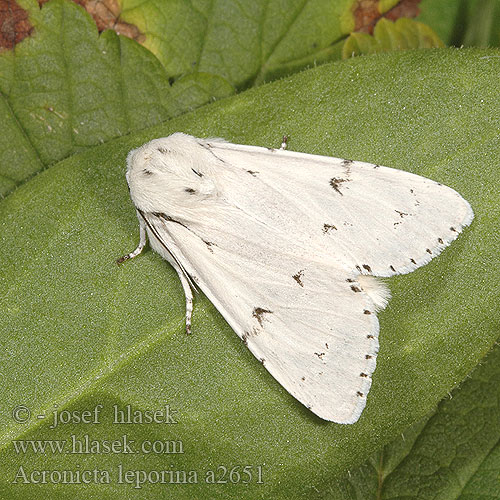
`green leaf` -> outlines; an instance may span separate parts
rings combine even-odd
[[[467,18],[463,40],[463,46],[474,46],[485,47],[493,45],[499,45],[500,39],[500,29],[499,25],[500,19],[500,2],[497,0],[484,0],[480,1],[474,0],[469,0],[467,3],[466,14]]]
[[[40,7],[35,0],[19,0],[33,26],[30,36],[11,50],[0,52],[0,115],[2,126],[0,137],[0,197],[4,197],[37,172],[79,151],[161,122],[219,98],[226,97],[241,89],[340,58],[345,38],[355,28],[354,0],[335,2],[324,0],[283,2],[259,0],[245,5],[226,0],[187,2],[172,2],[124,0],[119,22],[136,23],[144,32],[144,43],[159,59],[132,41],[108,31],[99,36],[93,20],[80,7],[69,1],[53,0]],[[379,5],[380,13],[394,5],[392,0]]]
[[[496,46],[500,46],[500,2],[496,0],[442,0],[438,2],[431,0],[423,0],[420,4],[420,14],[417,19],[432,27],[443,41],[448,45],[463,46]]]
[[[239,89],[274,79],[319,61],[324,61],[339,57],[340,50],[337,46],[354,27],[352,12],[353,0],[315,0],[311,1],[295,0],[284,2],[280,0],[255,0],[251,2],[235,2],[231,0],[197,0],[189,2],[165,2],[161,0],[122,0],[121,19],[137,26],[145,36],[144,45],[156,55],[171,75],[178,76],[197,71],[220,76]]]
[[[405,432],[401,437],[375,454],[362,466],[331,486],[327,498],[338,500],[359,500],[404,498],[420,500],[442,498],[452,500],[500,499],[500,418],[500,349],[498,345],[462,384],[450,394],[450,398],[441,402],[435,412]]]
[[[462,15],[464,0],[441,0],[437,2],[434,0],[422,0],[419,4],[420,13],[417,17],[416,20],[430,26],[441,40],[447,45],[461,45],[457,39],[458,31],[462,28],[463,22]]]
[[[379,0],[378,4],[379,2],[378,8],[379,12],[384,13],[393,8],[399,3],[399,0]]]
[[[343,46],[342,53],[343,58],[364,54],[368,54],[385,51],[424,48],[443,47],[444,45],[431,28],[422,23],[405,18],[400,18],[395,23],[383,18],[376,23],[373,36],[363,33],[354,32],[350,35]]]
[[[225,80],[217,76],[201,73],[189,74],[175,81],[172,86],[171,93],[173,103],[172,105],[173,115],[176,116],[195,109],[218,98],[227,97],[234,93],[234,88]]]
[[[0,255],[1,377],[0,494],[8,499],[54,498],[165,498],[165,487],[178,499],[205,498],[320,498],[334,479],[360,463],[434,408],[438,401],[478,363],[498,336],[498,228],[500,221],[498,168],[500,155],[499,62],[495,51],[449,49],[390,53],[351,59],[315,69],[217,102],[153,128],[74,155],[31,179],[0,203]],[[139,227],[125,186],[124,165],[127,152],[145,141],[180,130],[200,136],[221,136],[233,142],[277,146],[283,133],[290,135],[289,149],[373,162],[422,174],[457,189],[472,205],[476,216],[473,224],[442,255],[414,273],[387,280],[394,297],[381,315],[381,347],[368,404],[358,424],[348,426],[326,423],[315,416],[283,390],[246,348],[211,304],[200,294],[196,299],[192,336],[184,333],[184,301],[181,286],[172,268],[151,251],[118,268],[114,260],[136,246]],[[19,440],[83,440],[86,433],[91,440],[133,440],[138,447],[143,441],[181,441],[184,453],[106,453],[68,454],[49,451],[43,454],[19,450]],[[140,411],[161,409],[170,404],[178,424],[112,424],[114,404]],[[58,476],[42,485],[37,470],[96,470],[109,472],[111,484],[54,484]],[[254,477],[250,484],[206,484],[205,473],[212,470],[250,465]],[[160,470],[198,471],[196,484],[151,484]],[[119,483],[119,468],[148,472],[145,484],[138,486]],[[102,403],[100,424],[76,423],[74,418]],[[53,409],[74,411],[72,422],[51,428]],[[15,420],[13,411],[23,404],[32,414],[24,424]],[[263,484],[257,484],[257,466],[262,466]]]
[[[5,51],[0,54],[0,197],[4,196],[31,176],[51,164],[87,148],[153,125],[200,105],[233,92],[232,87],[218,77],[202,75],[191,78],[189,84],[179,83],[178,87],[171,93],[167,73],[157,59],[148,51],[128,38],[118,36],[111,30],[99,36],[94,22],[85,11],[73,3],[60,0],[51,0],[40,9],[34,0],[22,0],[21,4],[28,11],[30,20],[34,27],[34,35],[16,46],[15,52]]]

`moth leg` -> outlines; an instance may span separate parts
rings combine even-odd
[[[287,148],[288,136],[284,135],[282,139],[282,143],[280,147],[280,150],[285,150]]]
[[[176,264],[173,266],[177,272],[179,277],[184,291],[186,302],[186,317],[185,315],[186,323],[186,333],[189,334],[191,333],[191,321],[193,309],[193,296],[191,287],[188,279],[185,273]]]
[[[141,253],[146,244],[147,240],[146,230],[144,225],[140,220],[140,241],[136,249],[132,252],[123,256],[118,259],[117,260],[118,265],[126,260],[131,259],[135,257]]]

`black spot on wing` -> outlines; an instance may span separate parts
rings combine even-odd
[[[258,336],[261,331],[260,329],[256,327],[252,327],[251,331],[247,331],[245,332],[246,338]]]
[[[214,243],[206,240],[203,240],[203,241],[206,245],[208,249],[211,253],[213,253],[213,249],[210,247],[215,246],[217,246]]]
[[[370,272],[372,271],[370,266],[366,264],[363,264],[362,266],[366,271]]]
[[[151,176],[155,174],[151,171],[145,168],[144,170],[143,168],[143,174],[147,176]]]
[[[163,147],[160,147],[157,149],[160,153],[164,154],[168,154],[170,153],[170,149],[169,151],[168,149]]]
[[[394,272],[396,272],[395,268],[391,265],[390,264],[390,269]]]
[[[352,286],[350,287],[353,292],[357,293],[361,292],[361,289],[358,287],[354,285],[350,285]]]
[[[204,176],[203,175],[202,173],[198,171],[193,168],[191,170],[198,176],[199,176],[200,178]]]
[[[335,178],[335,177],[330,179],[330,186],[338,193],[343,196],[343,194],[340,189],[341,184],[346,182],[350,182],[350,180],[349,179]]]
[[[247,170],[248,173],[255,177],[256,177],[259,172],[257,171]]]
[[[416,200],[416,195],[414,189],[410,189],[410,193],[415,197],[415,201],[414,206],[419,206],[420,204],[419,200],[417,198]]]
[[[316,352],[314,353],[317,357],[318,356],[319,359],[323,360],[323,356],[325,356],[325,352],[318,353]]]
[[[264,326],[263,325],[264,314],[271,314],[274,312],[260,307],[255,307],[253,310],[252,315],[255,319],[256,318],[259,323],[260,326]]]
[[[190,194],[196,194],[196,190],[192,188],[188,188],[190,187],[186,188],[185,187],[184,191]]]
[[[333,230],[337,230],[336,226],[333,226],[335,225],[325,223],[323,226],[323,233],[327,234],[328,233]]]
[[[302,278],[304,274],[304,270],[299,270],[296,274],[291,277],[302,287],[304,286],[301,278]]]

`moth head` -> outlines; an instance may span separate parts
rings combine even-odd
[[[176,208],[194,206],[199,200],[214,197],[217,193],[211,174],[215,157],[202,144],[200,140],[182,133],[176,133],[165,138],[155,139],[130,152],[127,157],[127,170],[126,177],[132,199],[137,208],[146,211],[160,211],[173,214]]]

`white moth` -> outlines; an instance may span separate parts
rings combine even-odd
[[[427,263],[453,241],[474,216],[470,205],[453,189],[423,177],[402,171],[367,163],[288,151],[252,146],[232,144],[219,139],[200,139],[180,133],[154,140],[130,152],[127,159],[127,180],[140,224],[140,242],[137,248],[119,261],[137,256],[145,246],[148,237],[152,248],[170,263],[178,273],[186,296],[186,327],[190,332],[193,290],[200,287],[251,351],[286,390],[318,416],[327,420],[347,424],[356,422],[365,406],[376,364],[379,325],[376,313],[385,307],[390,296],[386,286],[375,278],[408,273]]]

